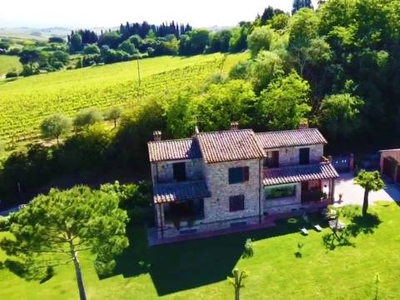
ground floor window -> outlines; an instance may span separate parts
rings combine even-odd
[[[295,196],[296,194],[296,185],[282,185],[278,186],[273,186],[265,187],[264,190],[265,199],[272,199],[288,197]]]
[[[233,196],[229,197],[229,211],[232,212],[244,210],[244,195],[235,195],[237,196]]]

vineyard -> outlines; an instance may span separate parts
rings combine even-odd
[[[0,81],[0,140],[14,143],[39,137],[39,125],[45,117],[57,113],[62,113],[72,117],[81,109],[94,106],[102,110],[115,106],[123,108],[128,108],[148,97],[173,93],[190,84],[200,84],[213,74],[219,72],[227,72],[237,61],[247,59],[247,54],[229,55],[214,54],[188,58],[168,57],[162,57],[110,65],[92,67],[83,69],[64,71],[19,79],[15,81]],[[138,75],[140,69],[140,84]]]

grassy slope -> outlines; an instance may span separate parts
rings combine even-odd
[[[17,136],[25,133],[38,132],[38,126],[46,115],[62,112],[72,116],[82,107],[97,106],[102,109],[115,105],[126,107],[130,105],[135,105],[138,98],[138,82],[137,61],[128,62],[46,74],[23,78],[13,81],[0,81],[0,138],[10,137],[11,134]],[[218,66],[214,63],[222,60],[222,54],[196,56],[188,58],[176,57],[159,57],[140,61],[140,71],[142,83],[142,91],[146,96],[156,93],[172,92],[181,89],[183,85],[190,83],[199,84],[212,73],[219,71]],[[237,61],[247,59],[248,53],[233,55],[228,55],[222,70],[226,73]]]
[[[250,276],[245,280],[246,286],[241,293],[244,299],[370,299],[374,297],[375,287],[373,282],[376,273],[380,275],[379,299],[396,299],[400,292],[399,282],[400,278],[400,258],[398,251],[400,244],[400,207],[395,204],[388,205],[381,203],[371,208],[378,213],[381,223],[373,234],[362,234],[352,240],[356,247],[339,247],[332,251],[327,251],[322,242],[322,237],[328,230],[320,233],[310,230],[310,236],[304,237],[298,233],[297,224],[289,225],[285,222],[275,229],[232,235],[223,237],[152,248],[148,250],[144,245],[143,235],[135,230],[133,234],[132,247],[124,256],[118,265],[116,275],[99,281],[89,261],[83,260],[84,276],[89,299],[158,299],[161,295],[162,299],[233,299],[233,288],[227,284],[226,277],[235,266],[250,272]],[[0,270],[0,298],[9,299],[75,299],[77,294],[72,265],[56,269],[57,275],[46,283],[26,282],[16,277],[5,270]],[[240,258],[244,242],[247,237],[255,237],[254,257],[247,259]],[[295,258],[294,253],[297,249],[297,242],[304,242],[303,259]],[[141,260],[152,265],[148,269],[137,264]]]
[[[7,73],[8,72],[15,70],[18,72],[22,70],[22,66],[19,61],[19,58],[16,56],[0,55],[0,76]]]

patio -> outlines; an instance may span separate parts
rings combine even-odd
[[[339,178],[336,180],[336,184],[335,195],[336,205],[346,205],[351,204],[362,205],[364,193],[364,189],[354,183],[354,173],[341,173]],[[371,204],[377,201],[391,201],[400,202],[400,188],[392,183],[385,182],[386,188],[377,192],[370,192],[369,197],[369,203]],[[337,202],[339,198],[339,194],[342,194],[342,202],[340,203]]]

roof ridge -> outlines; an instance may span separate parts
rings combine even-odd
[[[217,133],[232,132],[236,132],[241,131],[241,132],[245,131],[249,131],[254,132],[254,130],[250,128],[245,128],[241,129],[231,129],[215,131],[200,132],[194,135],[198,135],[213,134]]]
[[[255,134],[275,133],[286,132],[302,131],[306,131],[315,130],[319,131],[318,128],[314,127],[309,127],[311,128],[294,129],[280,130],[263,131],[261,132],[255,132]]]
[[[193,137],[189,137],[187,138],[183,138],[173,139],[161,140],[157,141],[151,140],[153,141],[148,141],[148,144],[153,143],[171,142],[173,142],[186,141],[193,140]]]

